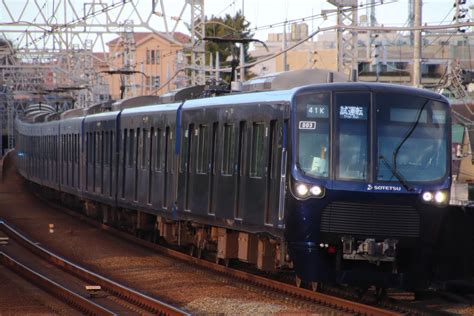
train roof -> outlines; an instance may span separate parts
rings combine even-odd
[[[412,86],[407,86],[394,84],[373,82],[346,82],[344,83],[332,83],[312,85],[296,88],[296,92],[300,93],[306,90],[317,91],[336,91],[340,90],[349,91],[351,90],[377,92],[388,92],[406,94],[413,94],[422,97],[433,99],[444,102],[449,103],[449,102],[445,97],[438,93],[430,90],[411,87]]]
[[[196,99],[186,101],[183,106],[183,109],[197,108],[202,107],[214,106],[229,105],[234,105],[253,104],[261,102],[289,103],[291,100],[294,93],[295,89],[290,90],[274,91],[263,92],[243,93],[220,96],[210,98]]]
[[[120,114],[120,111],[114,111],[110,112],[102,112],[90,115],[87,115],[85,118],[85,122],[89,122],[100,121],[106,119],[112,120],[117,118],[116,117]]]
[[[133,108],[125,109],[122,112],[122,116],[127,116],[133,114],[141,113],[144,114],[152,112],[161,112],[176,111],[182,103],[171,103],[169,104],[161,104],[151,105]],[[190,101],[186,101],[185,104],[188,102]]]

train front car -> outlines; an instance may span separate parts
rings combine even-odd
[[[391,85],[360,83],[344,83],[300,88],[295,94],[292,106],[292,159],[287,208],[286,235],[290,254],[295,266],[296,273],[302,280],[310,282],[333,281],[350,285],[409,288],[423,285],[431,278],[433,253],[438,238],[443,217],[448,211],[450,176],[450,106],[446,99],[434,93],[419,89]]]

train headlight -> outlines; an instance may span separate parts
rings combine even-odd
[[[447,199],[447,195],[446,193],[442,191],[439,191],[435,193],[434,198],[435,201],[440,204],[445,203]]]
[[[311,186],[310,192],[312,195],[317,197],[322,196],[323,192],[323,189],[319,186],[313,186],[312,188]]]
[[[424,192],[422,196],[423,200],[426,202],[431,202],[433,199],[433,194],[430,192]]]
[[[448,199],[448,195],[447,191],[443,190],[440,191],[432,192],[427,191],[422,194],[422,198],[424,202],[430,203],[443,204],[447,203]]]
[[[306,184],[300,183],[298,184],[297,184],[295,188],[296,190],[296,194],[301,198],[306,197],[309,191],[308,186]]]

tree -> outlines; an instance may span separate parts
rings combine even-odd
[[[221,68],[231,66],[231,59],[238,60],[240,57],[240,48],[236,45],[235,41],[241,40],[252,39],[254,34],[249,29],[250,24],[245,18],[239,10],[234,17],[227,13],[224,18],[211,16],[210,20],[206,18],[205,36],[206,36],[206,64],[209,64],[210,57],[211,53],[215,58],[217,52],[219,52],[220,58],[220,64]],[[249,44],[247,41],[244,45],[244,54],[246,63],[253,61],[248,54]],[[226,74],[221,76],[226,82],[230,82],[230,74]],[[246,68],[245,73],[246,78],[253,76]]]

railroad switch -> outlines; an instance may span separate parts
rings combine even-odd
[[[88,293],[89,293],[90,297],[97,297],[101,291],[101,286],[97,285],[86,285],[85,288]]]

